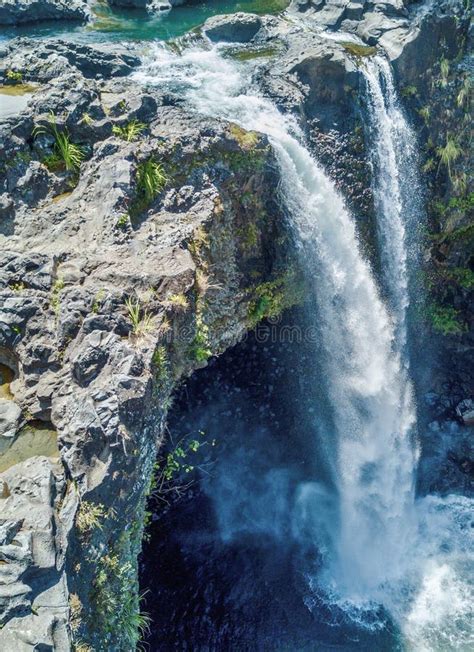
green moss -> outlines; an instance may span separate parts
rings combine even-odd
[[[357,58],[368,57],[372,56],[376,54],[376,47],[368,46],[357,44],[350,42],[342,42],[341,44],[347,53]]]
[[[240,48],[232,50],[227,51],[226,55],[236,60],[244,62],[253,60],[261,58],[269,58],[275,56],[280,52],[279,48],[275,47],[267,47],[263,48],[248,48],[242,49]]]
[[[14,84],[19,84],[22,82],[23,78],[23,73],[20,71],[15,71],[11,69],[7,70],[5,75],[7,80],[11,83]]]
[[[259,133],[252,131],[248,131],[242,128],[236,124],[231,124],[229,128],[230,133],[233,138],[238,142],[240,146],[243,150],[248,151],[254,149],[258,143],[260,139]]]
[[[418,92],[418,89],[413,85],[409,85],[402,88],[401,91],[402,96],[408,98],[417,96]]]
[[[457,268],[450,270],[450,276],[457,282],[459,286],[466,290],[470,290],[474,288],[474,272],[468,268],[455,267]]]
[[[252,297],[249,303],[248,310],[248,318],[250,327],[253,327],[263,319],[270,317],[275,317],[281,314],[285,310],[304,301],[304,289],[302,280],[297,278],[294,272],[290,271],[282,276],[271,281],[263,283],[255,287],[252,292]]]
[[[467,327],[461,320],[461,313],[450,306],[445,306],[434,303],[429,308],[429,315],[431,322],[434,331],[443,335],[456,335],[461,334],[467,331]]]

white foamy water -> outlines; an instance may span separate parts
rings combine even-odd
[[[301,487],[297,507],[303,521],[312,524],[315,542],[325,547],[325,570],[312,582],[313,588],[332,596],[334,601],[359,614],[375,603],[384,604],[399,623],[411,650],[467,650],[466,632],[455,642],[447,623],[465,619],[468,584],[459,575],[467,554],[463,549],[465,530],[458,526],[458,511],[467,509],[463,500],[415,503],[414,482],[417,453],[413,440],[415,417],[411,387],[403,357],[406,333],[405,314],[408,303],[407,263],[395,140],[397,131],[389,118],[380,114],[387,106],[377,77],[385,65],[366,73],[371,93],[373,128],[380,130],[379,140],[385,140],[377,152],[380,225],[382,259],[386,262],[390,310],[384,305],[369,265],[360,253],[354,222],[335,186],[305,147],[303,135],[293,118],[282,115],[270,101],[250,91],[248,67],[222,58],[217,50],[189,50],[179,56],[158,45],[149,61],[136,76],[143,82],[170,87],[186,98],[190,108],[205,115],[225,119],[268,135],[281,169],[281,191],[312,288],[325,359],[325,369],[336,444],[337,495],[328,498],[326,491],[311,486]],[[440,586],[454,595],[448,599],[438,594]],[[394,200],[393,210],[385,195]]]

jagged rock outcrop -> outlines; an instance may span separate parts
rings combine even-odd
[[[4,534],[0,544],[3,612],[0,647],[27,651],[39,645],[67,651],[71,634],[98,649],[126,650],[135,648],[133,620],[138,604],[136,565],[143,523],[143,503],[172,388],[181,378],[236,341],[253,323],[252,311],[262,295],[257,288],[272,281],[282,295],[291,271],[284,220],[277,201],[278,180],[271,150],[264,139],[233,126],[193,116],[180,107],[178,98],[146,91],[130,80],[95,82],[87,62],[103,60],[104,72],[112,56],[121,61],[121,49],[116,54],[92,48],[86,56],[78,46],[46,42],[35,52],[25,40],[19,52],[14,43],[4,65],[9,70],[24,57],[21,67],[39,86],[25,112],[1,122],[1,189],[5,210],[0,221],[0,350],[12,376],[5,427],[18,452],[18,462],[1,473],[0,510]],[[38,423],[56,432],[57,454],[50,450],[23,451],[20,422],[34,428]],[[79,170],[67,170],[55,147],[55,128],[81,149],[85,158]],[[147,165],[167,178],[152,197],[145,195],[140,180]],[[43,55],[57,45],[54,80],[42,68]],[[140,121],[139,134],[127,140],[126,127]],[[114,566],[114,579],[103,583]]]
[[[91,15],[88,0],[3,0],[0,6],[0,25],[14,25],[41,21],[58,20],[87,21]]]

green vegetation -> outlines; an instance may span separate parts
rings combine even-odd
[[[401,91],[402,96],[407,98],[411,97],[415,97],[418,93],[418,89],[413,85],[409,85],[402,88]]]
[[[167,306],[171,306],[179,310],[186,311],[189,307],[189,302],[186,296],[182,293],[178,293],[169,296],[164,303]]]
[[[200,456],[203,450],[216,446],[216,440],[207,441],[205,431],[199,430],[198,437],[188,436],[182,437],[176,444],[172,442],[172,449],[160,456],[155,464],[148,493],[152,495],[160,501],[169,504],[171,498],[175,499],[181,497],[186,489],[192,485],[194,481],[190,476],[197,468],[205,473],[207,464]]]
[[[470,100],[471,100],[472,86],[471,78],[467,74],[465,78],[464,78],[462,86],[457,96],[456,101],[458,107],[460,108],[464,107],[465,103],[469,108]]]
[[[253,131],[248,131],[235,124],[231,124],[229,129],[232,137],[238,142],[240,146],[243,150],[248,151],[254,148],[258,143],[260,139],[259,134]]]
[[[304,299],[304,291],[301,282],[297,281],[293,272],[290,271],[284,275],[272,281],[260,284],[253,290],[248,309],[249,326],[253,327],[263,319],[280,315],[284,310],[303,301]]]
[[[466,325],[460,320],[460,312],[449,306],[445,306],[438,304],[432,304],[429,308],[429,314],[434,331],[443,335],[455,335],[464,333],[467,329]]]
[[[466,290],[470,290],[474,289],[474,272],[468,268],[457,267],[450,270],[450,276],[457,282],[459,286]]]
[[[103,526],[102,521],[106,518],[107,513],[103,505],[99,503],[95,504],[88,501],[81,501],[76,517],[76,525],[79,531],[83,534],[88,534],[96,529],[102,529]]]
[[[85,156],[84,150],[79,146],[72,143],[67,129],[61,130],[57,127],[55,115],[51,112],[47,127],[36,127],[33,133],[35,137],[48,133],[54,137],[53,153],[43,159],[43,163],[52,171],[64,169],[70,172],[77,173]]]
[[[105,290],[101,289],[96,293],[91,309],[92,313],[97,314],[99,311],[103,300],[105,295]]]
[[[62,278],[58,277],[54,283],[52,287],[51,296],[51,306],[56,315],[58,315],[60,310],[61,303],[60,302],[60,298],[61,292],[64,288],[65,284]]]
[[[159,386],[163,386],[169,379],[170,375],[170,370],[167,351],[164,345],[159,345],[156,349],[153,355],[152,362],[154,367],[155,373],[155,378]]]
[[[368,57],[372,56],[376,54],[376,47],[368,46],[354,43],[350,42],[342,42],[341,44],[347,53],[357,58]]]
[[[127,228],[130,224],[130,217],[127,213],[123,213],[125,214],[120,215],[116,223],[117,228],[121,229],[122,230],[126,230]]]
[[[23,73],[19,71],[14,71],[10,69],[6,71],[6,78],[10,83],[15,84],[21,84],[23,80]]]
[[[143,132],[146,128],[145,124],[135,119],[128,123],[123,126],[115,125],[112,128],[113,134],[124,140],[128,142],[132,142],[138,138]]]
[[[443,165],[447,168],[449,177],[453,181],[452,167],[453,163],[461,156],[463,152],[456,139],[451,134],[447,133],[445,145],[437,148],[436,151],[439,158],[439,163],[438,170],[441,165]]]
[[[212,356],[212,352],[209,341],[209,328],[203,321],[201,314],[198,312],[196,319],[195,335],[191,347],[190,353],[195,360],[200,363],[205,362]]]
[[[127,309],[128,316],[132,325],[132,334],[136,337],[140,337],[144,336],[154,329],[155,323],[154,317],[147,309],[142,307],[140,300],[138,298],[134,299],[130,297],[125,300],[125,305]]]
[[[88,126],[92,126],[93,122],[93,119],[87,112],[82,115],[81,122],[87,125]]]
[[[133,203],[130,210],[130,214],[132,218],[148,207],[151,203],[162,191],[168,182],[168,178],[165,172],[162,164],[152,157],[147,160],[138,164],[136,175],[136,185],[137,193],[136,198]]]
[[[137,185],[138,193],[142,196],[149,202],[153,201],[156,197],[163,189],[167,183],[167,179],[162,164],[151,158],[140,164],[137,169]]]
[[[425,123],[426,124],[429,122],[430,118],[430,110],[429,106],[426,106],[418,110],[419,115],[421,116]]]
[[[246,47],[245,49],[240,48],[228,51],[224,54],[238,61],[244,62],[261,58],[269,58],[278,54],[279,48],[275,47],[255,48],[250,48]]]
[[[149,629],[150,620],[147,614],[140,612],[140,601],[143,597],[138,594],[137,575],[137,541],[141,536],[141,529],[133,527],[123,532],[117,541],[109,547],[108,553],[100,557],[96,562],[97,570],[90,596],[91,602],[94,606],[93,613],[94,622],[91,624],[94,629],[98,626],[116,644],[119,639],[122,643],[119,649],[130,650],[136,650],[139,640]]]
[[[450,70],[450,66],[449,62],[446,58],[442,58],[440,62],[440,67],[441,83],[444,88],[447,84]]]

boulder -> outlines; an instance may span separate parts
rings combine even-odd
[[[61,20],[88,21],[91,15],[87,0],[3,0],[0,4],[0,24],[5,25],[16,25],[26,23],[31,23],[40,21]]]
[[[262,27],[262,19],[258,16],[253,14],[239,13],[230,15],[216,16],[207,20],[203,27],[203,32],[211,41],[216,42],[222,41],[226,42],[247,43],[252,41]]]
[[[456,408],[456,412],[459,417],[465,425],[474,425],[474,399],[465,399],[459,403]]]
[[[21,410],[17,404],[13,401],[2,399],[0,399],[0,452],[5,448],[4,441],[9,446],[9,441],[14,437],[18,429],[21,417]]]

